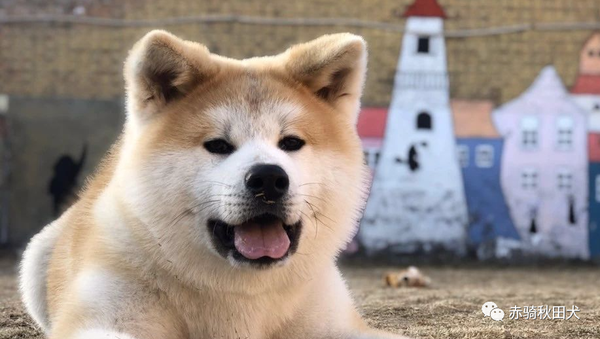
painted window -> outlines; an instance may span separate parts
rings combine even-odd
[[[419,38],[418,36],[417,53],[421,53],[426,54],[430,52],[430,37],[428,36],[420,36]]]
[[[600,203],[600,175],[597,175],[595,179],[595,194],[596,202]]]
[[[469,163],[469,150],[468,146],[464,145],[458,145],[457,148],[457,154],[459,162],[462,168],[464,168],[468,167]]]
[[[523,190],[533,190],[537,189],[538,185],[538,173],[536,169],[530,168],[526,168],[528,169],[524,169],[521,173],[521,186]]]
[[[531,208],[529,211],[529,230],[530,234],[534,235],[538,233],[537,217],[538,211],[537,213],[537,208]]]
[[[573,182],[573,178],[571,170],[563,169],[558,172],[557,177],[557,186],[559,190],[564,191],[571,191]]]
[[[536,234],[538,232],[537,229],[537,223],[535,217],[532,217],[530,220],[529,232],[532,234]]]
[[[557,121],[557,146],[559,150],[571,150],[573,143],[573,125],[574,125],[572,117],[568,116],[560,116]]]
[[[431,115],[427,112],[422,111],[424,112],[420,112],[417,116],[416,126],[418,130],[431,130],[432,128],[432,119]]]
[[[521,143],[523,148],[528,150],[537,149],[539,141],[539,135],[538,131],[539,127],[539,122],[537,117],[533,116],[524,116],[521,122]]]
[[[493,166],[494,160],[494,149],[492,145],[485,144],[476,146],[475,157],[475,162],[478,167],[483,168],[488,168]]]
[[[375,168],[379,161],[380,156],[380,152],[374,149],[365,149],[363,153],[364,153],[364,158],[365,164],[369,166],[370,167]]]
[[[569,196],[568,203],[568,220],[569,224],[574,225],[578,224],[577,223],[577,216],[575,204],[575,200],[573,196]]]

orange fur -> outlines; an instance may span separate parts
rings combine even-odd
[[[429,286],[431,282],[430,278],[426,276],[419,270],[415,266],[410,266],[407,270],[403,270],[396,272],[389,272],[384,275],[384,280],[387,285],[394,288],[403,287],[425,287]]]

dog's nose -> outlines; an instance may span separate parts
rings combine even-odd
[[[288,190],[289,186],[289,179],[287,173],[280,166],[274,165],[262,164],[253,166],[246,175],[245,184],[248,190],[254,194],[258,198],[262,197],[265,201],[274,201],[281,198]]]

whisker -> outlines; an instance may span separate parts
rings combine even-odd
[[[297,187],[299,187],[307,185],[322,185],[327,187],[327,185],[323,183],[315,182],[311,182],[307,183],[301,184]]]
[[[321,212],[320,209],[317,208],[312,204],[306,200],[304,201],[311,206],[311,207],[316,209],[317,211],[317,213],[331,221],[331,222],[335,223],[337,222]]]
[[[206,208],[212,205],[209,205],[215,203],[222,201],[220,200],[210,200],[208,201],[204,201],[186,209],[175,217],[169,222],[168,227],[171,227],[177,223],[184,217],[191,214],[196,214],[202,211]],[[202,209],[196,212],[193,210],[203,205],[205,205]]]
[[[306,194],[298,193],[298,195],[303,196],[309,197],[320,200],[321,201],[326,202],[326,200],[320,197],[315,196]]]
[[[200,183],[211,183],[218,184],[228,187],[232,187],[234,186],[226,183],[225,183],[217,181],[203,181]]]
[[[306,200],[304,200],[309,206],[313,212],[313,215],[315,219],[316,220],[333,232],[333,228],[318,218],[317,213],[321,215],[324,215],[319,211],[315,211],[314,206],[311,204]]]
[[[201,202],[195,205],[190,208],[192,210],[199,207],[205,207],[194,213],[196,214],[202,211],[207,207],[211,205],[208,205],[208,204],[220,202],[224,202],[223,201],[222,199],[213,199],[215,200],[210,200]],[[206,206],[203,206],[204,205]]]
[[[316,217],[314,221],[315,231],[315,240],[318,234],[318,225],[316,219]],[[312,219],[307,214],[300,210],[300,214],[301,213],[306,216],[308,220]]]
[[[322,220],[315,216],[315,219],[328,229],[333,232],[333,228],[329,225],[323,222]]]

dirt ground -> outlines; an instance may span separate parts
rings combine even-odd
[[[595,267],[523,268],[486,268],[480,265],[476,267],[424,267],[423,271],[433,279],[433,285],[428,289],[393,289],[383,286],[382,274],[392,267],[367,267],[363,264],[359,267],[345,265],[343,271],[358,304],[371,325],[417,338],[560,338],[575,339],[600,338],[600,268]],[[14,261],[0,260],[0,339],[26,339],[43,338],[23,310],[17,292]],[[564,306],[568,309],[575,305],[582,311],[577,313],[579,320],[574,317],[569,320],[543,320],[509,319],[510,308],[514,306],[524,307],[532,305]],[[494,301],[506,314],[503,323],[482,316],[481,305],[488,301]]]

